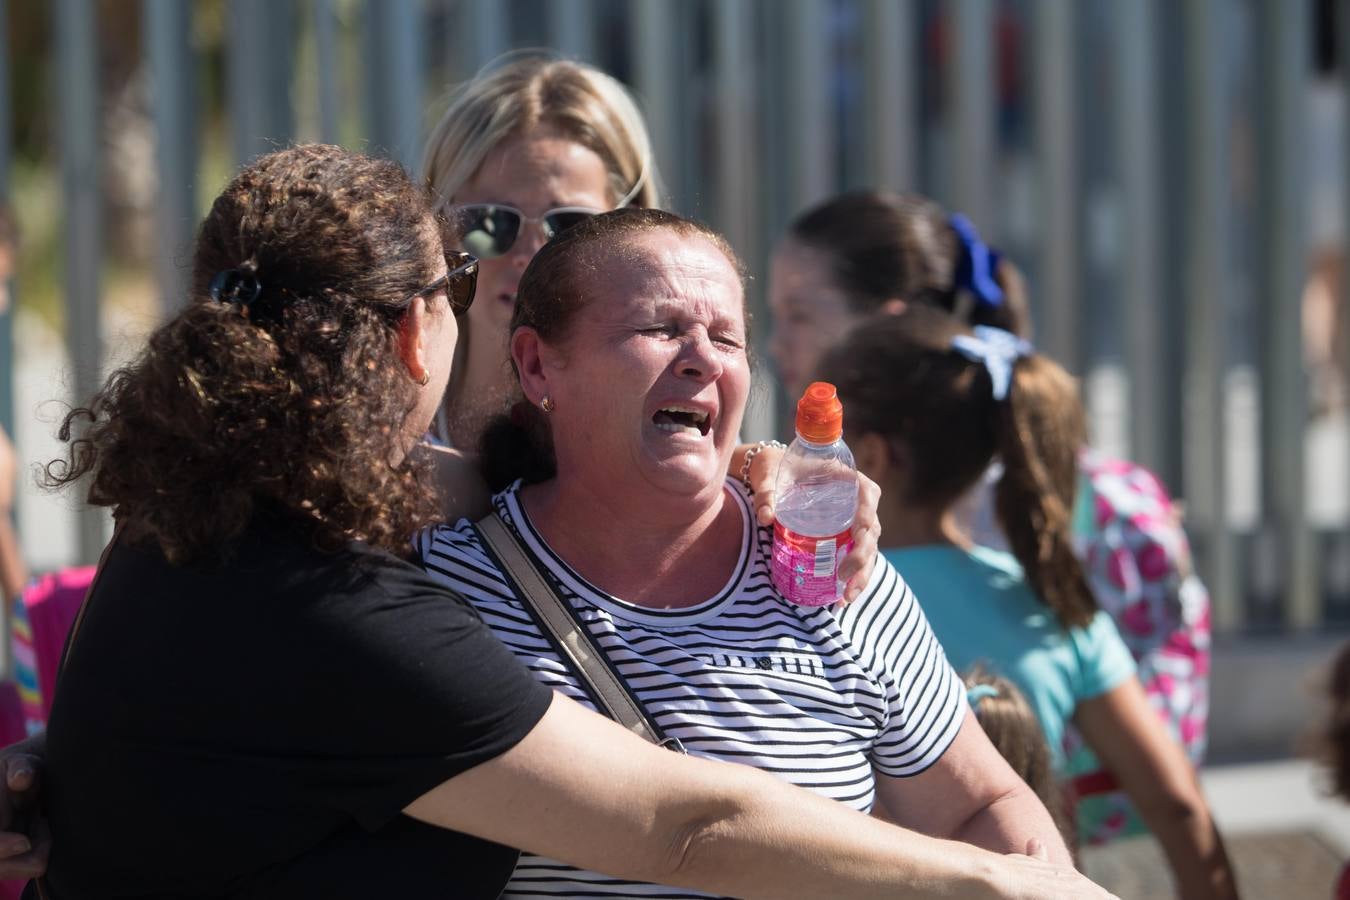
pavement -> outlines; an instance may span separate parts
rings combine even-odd
[[[1224,836],[1242,897],[1250,900],[1328,900],[1333,897],[1335,882],[1343,865],[1350,859],[1350,805],[1329,797],[1322,791],[1320,771],[1302,759],[1271,762],[1204,768],[1200,779],[1219,829]],[[1085,848],[1080,864],[1087,875],[1125,900],[1148,900],[1175,896],[1167,863],[1157,842],[1149,836],[1123,840],[1104,848]]]

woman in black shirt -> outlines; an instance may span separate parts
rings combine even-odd
[[[747,768],[688,758],[657,748],[537,684],[458,598],[433,584],[405,559],[407,537],[437,514],[427,466],[415,450],[447,383],[458,314],[472,301],[475,261],[442,248],[440,231],[423,197],[395,164],[312,144],[269,154],[245,169],[219,196],[199,233],[189,305],[151,336],[147,350],[65,423],[71,454],[47,472],[56,484],[87,480],[90,503],[111,507],[119,528],[71,638],[48,732],[46,804],[54,839],[48,874],[36,893],[48,897],[495,897],[519,847],[616,875],[746,896],[888,896],[908,889],[963,896],[1103,896],[1078,875],[1023,856],[1006,857],[892,828]]]

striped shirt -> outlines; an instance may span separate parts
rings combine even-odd
[[[744,518],[742,550],[729,582],[713,597],[678,609],[645,609],[610,595],[584,580],[543,541],[520,505],[517,485],[493,498],[495,507],[597,640],[658,725],[695,755],[750,765],[864,812],[872,807],[876,775],[903,777],[920,773],[938,759],[958,732],[966,704],[963,685],[948,663],[912,593],[889,563],[879,557],[868,587],[857,601],[840,611],[787,605],[770,583],[772,529],[752,526],[750,504],[740,485],[729,479],[726,488]],[[543,683],[590,708],[595,708],[488,558],[468,520],[425,530],[418,538],[418,550],[430,575],[467,598],[490,628]],[[704,894],[623,881],[524,853],[504,897],[700,897]]]

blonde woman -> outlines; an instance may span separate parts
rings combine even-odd
[[[461,322],[461,340],[451,383],[435,426],[438,439],[461,450],[474,451],[486,421],[509,405],[516,392],[506,349],[507,330],[521,273],[542,244],[563,229],[593,214],[628,205],[659,206],[659,184],[647,129],[634,101],[617,79],[583,63],[536,54],[512,56],[458,88],[425,146],[423,182],[457,229],[462,246],[481,260],[478,301]]]
[[[506,340],[522,271],[547,240],[593,214],[626,206],[659,207],[660,181],[646,126],[633,98],[616,79],[589,65],[536,52],[509,54],[457,89],[424,148],[422,180],[437,207],[457,231],[456,241],[480,260],[477,302],[460,320],[460,338],[450,383],[432,430],[435,439],[451,452],[437,453],[450,521],[462,515],[474,517],[487,510],[489,495],[471,460],[487,423],[520,399]],[[854,550],[842,565],[846,600],[856,599],[865,587],[876,557],[878,488],[866,478],[860,478],[860,508],[854,529]],[[757,520],[764,526],[772,521],[772,479],[781,450],[762,444],[738,447],[731,469],[752,489]]]

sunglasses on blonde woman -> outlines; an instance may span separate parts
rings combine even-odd
[[[478,269],[478,258],[468,253],[457,251],[446,251],[446,257],[448,272],[409,296],[409,301],[417,297],[433,294],[444,288],[454,315],[461,315],[470,308],[475,294]]]
[[[467,204],[455,208],[454,216],[463,245],[481,258],[487,259],[499,257],[509,252],[519,236],[525,223],[540,223],[546,238],[550,240],[563,231],[601,212],[601,210],[584,207],[561,207],[549,210],[537,218],[525,216],[520,210],[506,204]]]

